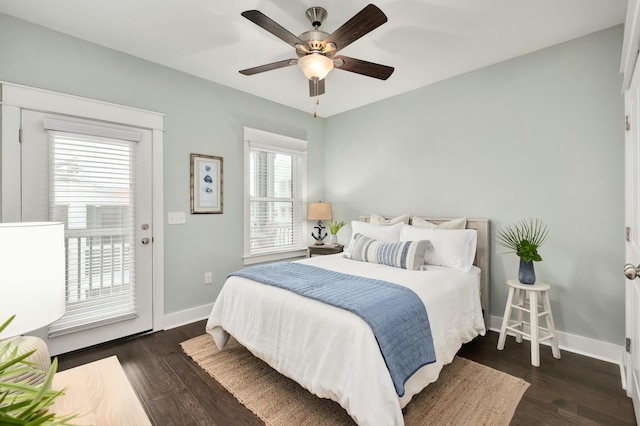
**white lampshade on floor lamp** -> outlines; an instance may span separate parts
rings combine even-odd
[[[0,316],[0,325],[13,315],[16,315],[8,327],[0,333],[1,344],[5,344],[7,340],[13,345],[17,346],[19,354],[34,350],[37,351],[26,360],[33,363],[35,367],[45,372],[49,369],[50,363],[49,352],[45,342],[38,337],[22,335],[48,325],[62,316],[65,312],[65,259],[64,224],[55,222],[22,222],[20,223],[0,223]]]

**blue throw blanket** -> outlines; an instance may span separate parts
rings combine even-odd
[[[423,366],[432,363],[436,360],[428,316],[423,302],[412,290],[389,282],[341,273],[299,263],[284,262],[251,267],[229,274],[292,291],[303,296],[345,309],[356,314],[369,324],[376,338],[398,395],[404,396],[404,385],[410,376]]]

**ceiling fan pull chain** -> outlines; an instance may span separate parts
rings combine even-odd
[[[317,107],[319,104],[319,97],[316,97],[314,104],[314,112],[313,114],[314,118],[317,118]]]

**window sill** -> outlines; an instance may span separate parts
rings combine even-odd
[[[249,256],[243,258],[243,265],[249,265],[261,263],[270,262],[287,259],[296,258],[302,258],[307,256],[307,248],[293,251],[266,254]]]

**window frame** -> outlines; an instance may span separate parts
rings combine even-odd
[[[247,265],[265,262],[274,261],[306,256],[307,248],[305,237],[307,233],[306,213],[307,197],[306,191],[307,183],[307,141],[247,127],[244,127],[244,215],[243,224],[244,228],[243,249],[243,264]],[[250,159],[252,150],[256,149],[290,155],[295,155],[301,158],[299,168],[295,161],[292,185],[294,189],[293,199],[299,198],[299,211],[293,215],[300,218],[300,241],[298,246],[291,248],[270,251],[257,254],[251,253],[250,236],[250,209],[251,203],[250,184],[251,164]],[[299,194],[295,193],[295,188],[299,188]]]

